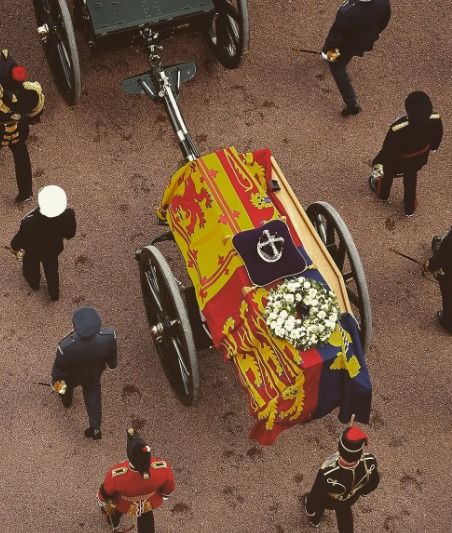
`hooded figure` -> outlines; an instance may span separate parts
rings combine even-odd
[[[101,376],[106,367],[114,370],[117,366],[117,342],[114,330],[110,328],[103,328],[99,314],[94,307],[85,306],[75,310],[72,319],[74,330],[59,343],[51,374],[52,383],[55,391],[59,393],[64,406],[68,408],[72,403],[74,388],[78,386],[82,387],[84,401],[89,420],[89,426],[85,431],[85,437],[97,440],[102,438],[101,427],[102,412],[101,399]]]
[[[376,489],[379,483],[379,475],[375,457],[370,453],[365,453],[364,449],[368,441],[367,435],[354,425],[345,429],[339,440],[337,452],[325,461],[318,472],[312,490],[303,496],[304,509],[309,518],[310,525],[318,528],[325,509],[335,510],[339,533],[353,533],[353,524],[352,505],[362,496],[366,496],[371,492]]]
[[[127,432],[127,452],[128,460],[118,464],[109,470],[98,492],[98,500],[107,521],[114,531],[129,531],[119,525],[122,514],[137,516],[138,533],[151,533],[155,532],[153,510],[159,507],[174,491],[175,485],[172,470],[167,461],[152,457],[150,448],[139,434],[131,427]]]
[[[413,217],[416,207],[417,172],[427,164],[430,152],[438,149],[442,140],[443,132],[443,127],[440,115],[434,111],[430,97],[424,91],[416,91],[409,94],[405,101],[406,114],[392,123],[386,135],[382,148],[372,162],[373,172],[369,179],[369,185],[381,200],[388,200],[394,177],[403,176],[404,192],[404,208],[406,217]]]
[[[19,230],[11,241],[12,252],[16,254],[20,250],[24,250],[23,265],[23,275],[33,291],[39,290],[41,277],[40,264],[42,263],[48,286],[48,290],[52,301],[57,301],[59,297],[59,279],[58,258],[64,247],[63,240],[74,238],[76,231],[76,222],[74,209],[67,208],[66,194],[63,189],[55,185],[49,185],[41,189],[38,193],[38,208],[32,211],[22,219]]]
[[[27,74],[25,68],[17,63],[12,57],[7,50],[1,50],[0,55],[0,147],[7,146],[13,154],[18,192],[14,202],[20,203],[32,200],[32,173],[30,159],[26,143],[29,133],[29,125],[38,123],[44,107],[44,97],[39,83],[26,81]]]

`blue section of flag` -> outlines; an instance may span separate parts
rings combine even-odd
[[[324,416],[336,407],[340,406],[338,418],[343,423],[347,423],[350,419],[352,414],[355,414],[356,421],[365,424],[369,423],[372,395],[372,387],[360,340],[359,333],[355,318],[350,313],[344,313],[340,319],[340,323],[343,329],[348,332],[352,339],[349,345],[346,357],[348,361],[355,355],[361,368],[355,377],[351,377],[346,369],[339,370],[330,368],[342,348],[327,344],[317,349],[324,361],[322,368],[318,396],[318,403],[313,418],[320,418]]]
[[[354,413],[356,421],[365,424],[369,423],[371,407],[372,387],[360,339],[358,326],[354,317],[349,313],[344,313],[340,320],[341,327],[352,337],[347,352],[347,361],[355,355],[361,368],[353,379],[345,368],[340,370],[330,368],[342,348],[327,344],[316,349],[324,361],[322,368],[318,394],[317,407],[313,415],[313,419],[320,418],[340,406],[338,418],[343,423],[347,423]],[[302,276],[321,282],[324,286],[328,287],[320,272],[316,269],[307,269]],[[304,248],[298,247],[308,265],[313,264]]]

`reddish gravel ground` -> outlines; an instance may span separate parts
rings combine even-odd
[[[0,21],[1,45],[27,66],[31,79],[41,81],[48,99],[42,124],[33,128],[29,143],[36,189],[51,182],[63,186],[78,216],[79,232],[61,257],[61,301],[50,303],[45,288],[30,295],[17,263],[5,252],[1,258],[3,281],[0,299],[2,373],[0,378],[2,474],[1,529],[6,533],[59,531],[63,533],[108,531],[101,523],[94,495],[108,467],[125,457],[125,431],[130,424],[141,426],[156,455],[167,458],[174,467],[178,490],[156,514],[158,532],[308,532],[309,528],[300,512],[300,495],[311,486],[318,464],[334,450],[342,427],[334,414],[283,433],[272,447],[261,448],[246,437],[251,426],[244,395],[230,367],[224,366],[219,351],[201,353],[202,398],[196,407],[186,409],[174,398],[156,358],[142,305],[134,250],[160,232],[153,214],[169,179],[183,161],[163,110],[144,97],[132,97],[122,92],[118,81],[148,68],[144,54],[128,49],[92,57],[81,37],[79,44],[83,77],[83,97],[77,108],[68,108],[55,90],[36,32],[32,2],[2,2]],[[448,533],[452,522],[450,501],[451,373],[451,339],[436,323],[435,312],[440,306],[439,290],[421,278],[418,266],[389,252],[392,247],[421,260],[427,259],[432,235],[444,232],[452,222],[450,169],[451,1],[445,0],[417,8],[408,0],[394,1],[392,22],[373,52],[349,67],[364,113],[348,119],[340,118],[341,100],[325,64],[316,57],[289,52],[293,46],[319,49],[337,9],[336,2],[250,0],[252,43],[248,62],[238,71],[226,71],[215,61],[202,36],[179,37],[166,44],[163,57],[167,64],[194,59],[199,70],[195,79],[184,87],[179,101],[197,145],[203,154],[233,144],[240,152],[269,146],[304,206],[321,199],[338,208],[353,235],[364,264],[373,306],[374,336],[367,358],[374,389],[372,420],[368,430],[371,449],[380,460],[382,485],[371,497],[355,506],[356,532]],[[83,439],[86,417],[80,391],[76,393],[73,407],[67,413],[46,388],[34,383],[48,379],[58,341],[71,329],[71,315],[77,305],[98,307],[105,324],[116,328],[121,351],[118,371],[103,375],[104,438],[96,443]],[[389,123],[402,112],[405,95],[418,88],[429,92],[444,121],[446,133],[442,147],[422,173],[419,185],[420,204],[413,221],[403,218],[401,183],[395,183],[391,205],[381,204],[367,189],[368,164],[379,148]],[[4,149],[0,153],[2,227],[1,243],[8,243],[29,207],[18,208],[12,203],[16,192],[11,155]],[[176,273],[181,269],[174,247],[164,248]],[[333,514],[325,514],[323,533],[336,531]]]

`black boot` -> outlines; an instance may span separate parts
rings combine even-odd
[[[356,115],[362,111],[361,107],[357,104],[353,104],[355,105],[347,105],[347,107],[342,110],[341,114],[344,118],[345,117],[352,115]]]
[[[84,436],[87,438],[91,438],[94,440],[100,440],[102,437],[102,433],[100,429],[101,428],[96,428],[88,427],[84,432]]]

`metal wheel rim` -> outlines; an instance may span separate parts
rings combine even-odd
[[[79,60],[75,39],[74,31],[69,11],[65,0],[34,0],[36,16],[39,25],[47,24],[49,31],[46,41],[42,41],[45,53],[53,75],[60,91],[66,102],[70,105],[75,105],[80,98],[81,90],[81,80]]]
[[[158,338],[153,337],[154,344],[158,353],[161,364],[167,378],[173,390],[181,402],[186,405],[193,405],[197,400],[199,393],[199,374],[196,350],[185,306],[174,278],[166,261],[158,249],[152,245],[141,250],[140,265],[140,276],[143,300],[150,328],[158,323],[165,324],[165,334]]]
[[[367,353],[370,345],[372,330],[372,318],[370,301],[367,284],[361,260],[351,235],[345,223],[337,211],[329,204],[325,202],[316,202],[308,206],[306,212],[318,234],[342,275],[346,289],[355,317],[358,321],[360,329],[360,337],[364,352]]]

